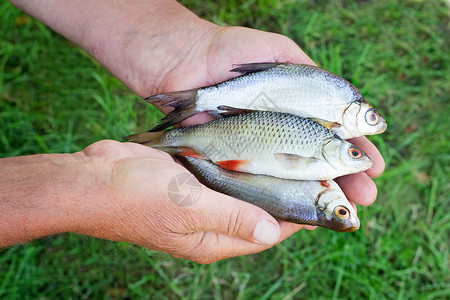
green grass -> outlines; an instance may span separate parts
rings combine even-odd
[[[302,231],[276,247],[259,254],[225,260],[211,265],[199,265],[129,244],[112,242],[71,234],[66,234],[0,250],[0,299],[108,298],[265,299],[450,299],[449,252],[450,221],[449,172],[449,54],[448,9],[444,1],[312,1],[272,1],[268,0],[238,1],[198,1],[186,0],[182,2],[203,17],[223,25],[242,25],[282,33],[292,38],[320,65],[350,80],[359,87],[367,100],[375,105],[388,120],[389,126],[385,134],[371,138],[381,151],[387,162],[385,174],[376,180],[379,190],[378,200],[370,207],[358,209],[362,229],[354,233],[344,234],[319,229],[313,232]],[[47,152],[75,152],[100,139],[119,139],[129,133],[149,128],[160,116],[78,48],[3,1],[0,5],[1,30],[0,47],[0,153],[1,157]]]

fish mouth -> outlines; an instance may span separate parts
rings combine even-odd
[[[360,223],[359,218],[355,215],[351,214],[349,218],[345,220],[340,219],[335,216],[331,217],[332,218],[327,218],[324,211],[326,207],[322,209],[317,206],[317,214],[318,218],[316,224],[322,227],[338,232],[354,232],[360,228]]]
[[[321,225],[323,226],[334,231],[339,232],[353,232],[359,229],[360,225],[359,222],[352,224],[350,224],[346,222],[344,223],[334,222],[331,220],[330,219],[327,225]]]
[[[379,119],[379,123],[381,123],[381,125],[377,132],[375,133],[378,134],[383,133],[387,128],[387,122],[380,114]]]
[[[319,225],[328,229],[338,232],[352,232],[357,231],[360,227],[360,223],[358,219],[356,217],[356,221],[350,221],[351,217],[348,221],[347,219],[348,222],[341,222],[333,218],[324,222],[323,223],[320,219],[317,223],[317,225]]]
[[[344,230],[338,231],[341,232],[352,232],[356,231],[361,227],[357,226],[358,227],[354,226],[356,227],[350,227]]]
[[[340,231],[343,232],[352,232],[357,231],[360,227],[360,222],[358,218],[354,216],[351,216],[349,220],[349,223],[352,225],[342,229],[344,230]]]

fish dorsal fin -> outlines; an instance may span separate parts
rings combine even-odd
[[[234,116],[237,115],[250,113],[255,112],[255,110],[245,109],[236,108],[228,106],[222,105],[217,107],[218,111],[219,114],[224,117]]]
[[[235,67],[229,71],[231,72],[235,72],[243,74],[245,74],[262,71],[269,69],[275,66],[281,64],[279,63],[269,62],[265,62],[263,63],[256,63],[240,64],[236,64],[232,66]]]
[[[286,164],[289,167],[294,168],[298,168],[305,167],[311,164],[313,164],[319,161],[319,159],[312,157],[308,157],[295,154],[285,153],[278,153],[274,154],[276,160]]]

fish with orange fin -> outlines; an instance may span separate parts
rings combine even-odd
[[[271,111],[289,113],[312,119],[330,129],[344,139],[361,136],[381,133],[386,129],[387,125],[385,120],[372,105],[368,103],[354,85],[330,71],[315,66],[284,63],[252,63],[238,65],[230,72],[236,72],[242,75],[212,86],[151,96],[145,99],[152,104],[175,108],[162,121],[162,123],[151,130],[154,132],[162,130],[202,111],[207,111],[220,115],[226,116],[257,111]]]
[[[175,154],[191,157],[207,159],[226,169],[254,174],[268,175],[280,178],[302,180],[327,180],[344,175],[363,171],[371,167],[372,163],[369,157],[362,151],[355,146],[339,137],[335,133],[323,126],[309,119],[286,113],[259,111],[225,118],[217,119],[207,123],[158,132],[148,132],[131,135],[126,139]]]

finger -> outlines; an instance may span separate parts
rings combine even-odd
[[[273,34],[273,38],[271,41],[271,45],[273,50],[274,56],[274,61],[283,63],[287,63],[306,64],[317,66],[315,62],[293,41],[285,36],[277,34]]]
[[[349,201],[350,204],[355,211],[356,214],[357,212],[357,208],[356,204],[352,201]]]
[[[202,112],[195,115],[184,120],[180,123],[183,126],[188,126],[192,125],[205,123],[211,121],[215,119],[212,115],[206,112]]]
[[[349,139],[348,141],[356,146],[365,152],[371,159],[373,163],[372,167],[366,171],[367,175],[373,178],[380,176],[383,172],[385,167],[385,163],[383,158],[381,154],[373,143],[369,141],[366,137],[362,136],[357,138]]]
[[[193,212],[194,223],[196,226],[195,230],[219,233],[240,238],[250,242],[265,245],[274,245],[280,240],[280,227],[277,221],[269,214],[261,208],[214,191],[206,187],[203,187],[201,195]]]
[[[202,263],[211,263],[226,258],[257,253],[270,248],[270,246],[257,244],[232,236],[221,234],[222,233],[217,234],[210,232],[204,232],[201,236],[199,247],[196,251],[203,254],[199,257],[193,257],[190,259]],[[278,244],[300,230],[305,227],[305,225],[297,224],[283,221],[279,221],[281,235]],[[205,256],[204,253],[213,253],[213,255],[209,257]],[[308,226],[314,228],[317,226]]]
[[[264,245],[243,239],[236,236],[231,236],[226,234],[213,232],[196,232],[185,236],[189,241],[183,244],[192,244],[196,245],[194,250],[189,251],[191,254],[185,257],[196,262],[203,263],[211,263],[226,258],[257,253],[265,250],[271,247],[271,245]],[[281,221],[279,221],[280,231],[280,236],[277,243],[281,242],[304,227],[304,225]]]
[[[280,232],[281,230],[280,238],[279,242],[280,242],[286,239],[300,230],[306,227],[304,226],[306,225],[299,224],[283,221],[278,221],[280,226]]]
[[[357,204],[365,206],[371,205],[376,199],[377,193],[377,188],[375,184],[371,178],[364,172],[348,175],[337,178],[335,180],[340,186],[347,197],[349,201],[354,202]]]
[[[304,228],[308,230],[313,230],[317,229],[318,226],[306,225]]]
[[[216,234],[211,232],[204,232],[201,236],[198,252],[203,254],[199,257],[193,257],[193,260],[202,263],[211,263],[226,258],[257,253],[272,247],[268,245],[262,245],[253,243],[234,236],[225,235],[220,233]],[[304,225],[281,221],[279,221],[281,231],[281,235],[278,244],[293,234],[304,228]],[[205,257],[204,253],[213,253],[213,255],[209,257]]]
[[[187,258],[200,263],[211,263],[223,259],[238,256],[257,253],[266,250],[272,246],[256,244],[239,238],[234,236],[225,235],[220,233],[216,234],[211,232],[204,232],[202,233],[196,233],[199,240],[198,247],[195,251],[198,255],[194,254],[193,256]],[[279,243],[286,239],[293,234],[305,227],[305,225],[298,224],[282,221],[278,221],[281,229],[281,236],[278,242]],[[205,256],[205,253],[212,253],[211,257]]]
[[[195,262],[203,264],[208,264],[227,258],[257,253],[272,247],[268,245],[263,245],[247,241],[237,237],[220,233],[206,232],[198,232],[186,236],[186,241],[180,241],[184,244],[193,244],[197,246],[188,252],[188,255],[174,255],[174,257],[184,257]]]

